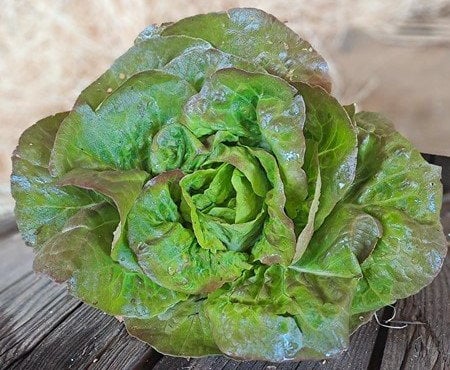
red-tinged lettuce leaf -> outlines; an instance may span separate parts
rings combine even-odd
[[[200,53],[205,52],[212,46],[204,40],[183,36],[158,37],[157,33],[153,36],[156,36],[137,43],[124,54],[116,60],[112,66],[94,82],[82,91],[74,106],[87,105],[95,111],[102,102],[132,76],[141,72],[162,68],[172,60],[187,53],[197,49]]]
[[[294,224],[291,219],[287,216],[285,209],[287,208],[287,195],[285,189],[277,163],[274,157],[265,151],[259,149],[255,149],[250,151],[260,162],[272,187],[267,193],[265,199],[265,203],[267,207],[267,216],[264,223],[260,238],[255,244],[252,249],[252,256],[263,263],[269,265],[276,264],[289,265],[292,261],[295,251],[295,239]]]
[[[308,172],[308,196],[306,200],[299,209],[295,219],[295,226],[298,236],[296,243],[295,253],[291,263],[295,264],[300,259],[308,246],[314,233],[314,230],[316,215],[319,208],[322,185],[322,181],[318,153],[318,143],[312,140],[307,140],[306,145],[307,149],[305,155],[305,164],[304,169],[307,174]]]
[[[51,176],[48,169],[49,160],[55,137],[62,121],[68,113],[60,113],[39,121],[24,132],[19,140],[19,144],[13,155],[13,171],[11,177],[11,190],[16,203],[15,212],[19,229],[25,241],[32,246],[38,246],[61,229],[67,220],[80,209],[102,201],[102,197],[91,191],[87,191],[70,186],[62,187],[57,185],[58,180]]]
[[[108,197],[114,202],[119,213],[121,222],[124,223],[131,208],[134,202],[141,192],[144,184],[149,176],[147,172],[138,170],[118,171],[98,171],[80,168],[73,170],[62,177],[59,181],[59,185],[65,186],[70,185],[86,189],[94,190]]]
[[[144,318],[153,316],[163,312],[176,303],[187,298],[187,296],[164,288],[157,285],[144,275],[126,269],[110,258],[110,250],[114,231],[119,223],[119,216],[115,208],[105,202],[92,207],[82,209],[68,220],[62,231],[51,238],[38,250],[34,263],[35,270],[46,274],[59,282],[67,281],[70,292],[85,302],[113,315]]]
[[[357,281],[354,277],[344,278],[332,276],[324,276],[308,273],[298,274],[296,270],[290,269],[285,273],[286,293],[291,298],[290,302],[285,303],[285,309],[288,314],[293,315],[304,337],[303,347],[296,356],[296,359],[316,359],[333,357],[343,352],[348,348],[350,331],[349,323],[351,303]]]
[[[94,111],[100,106],[103,101],[131,77],[137,73],[153,70],[161,70],[178,76],[186,81],[199,90],[203,84],[204,80],[216,71],[221,69],[234,67],[251,72],[265,72],[264,68],[236,55],[230,54],[214,48],[208,41],[182,35],[166,36],[161,36],[159,30],[151,35],[137,41],[135,45],[117,59],[109,69],[90,85],[83,90],[75,103],[75,107],[86,104]]]
[[[296,354],[303,344],[303,336],[294,318],[275,314],[265,307],[242,304],[230,301],[225,297],[207,302],[206,312],[211,323],[214,340],[223,353],[234,358],[273,361],[277,362],[295,359]]]
[[[398,299],[414,294],[433,279],[441,268],[447,249],[446,242],[438,216],[442,201],[442,185],[440,181],[440,168],[427,163],[410,143],[398,133],[386,119],[375,113],[361,112],[354,117],[359,128],[359,141],[358,170],[354,187],[351,192],[351,201],[380,222],[383,232],[381,237],[373,251],[361,265],[363,277],[358,284],[352,308],[354,315],[375,310]],[[377,153],[375,162],[373,155]]]
[[[146,169],[151,140],[161,127],[167,124],[175,123],[180,117],[184,103],[196,92],[188,83],[176,76],[159,71],[147,71],[133,76],[124,83],[99,106],[95,111],[85,104],[77,106],[64,120],[57,134],[52,152],[51,167],[53,174],[59,176],[73,169],[84,168],[102,170],[117,170]]]
[[[256,65],[260,65],[270,73],[281,77],[289,81],[302,82],[320,86],[329,91],[332,87],[328,74],[328,66],[324,59],[313,49],[309,43],[302,39],[282,22],[270,15],[258,9],[248,8],[237,8],[224,12],[204,14],[186,18],[168,26],[160,32],[162,36],[174,35],[184,35],[202,39],[208,41],[215,47],[228,53],[242,57],[249,60]]]
[[[345,278],[358,278],[362,276],[360,265],[364,260],[371,253],[382,234],[382,230],[381,226],[377,220],[357,207],[349,205],[341,205],[333,210],[333,211],[318,230],[313,235],[307,248],[302,255],[299,261],[290,267],[298,271],[312,273],[324,276],[333,276]]]
[[[196,357],[200,356],[221,354],[212,336],[209,320],[204,313],[204,299],[200,298],[191,298],[187,300],[179,303],[165,312],[149,319],[131,318],[125,318],[125,324],[130,334],[149,343],[158,351],[162,353],[178,356]]]
[[[183,54],[175,58],[165,65],[162,69],[167,72],[174,74],[187,81],[198,91],[202,88],[203,84],[217,71],[232,68],[250,72],[268,73],[260,66],[250,61],[232,54],[226,53],[218,49],[212,47],[205,50],[201,48],[197,48],[187,51]],[[175,36],[167,36],[170,37],[177,37]]]
[[[59,180],[59,184],[64,186],[71,185],[86,189],[94,190],[110,198],[115,204],[120,216],[120,221],[115,232],[115,236],[111,250],[111,256],[115,261],[119,261],[123,266],[139,272],[135,256],[129,247],[127,242],[126,231],[126,220],[129,212],[135,201],[141,192],[144,184],[149,175],[147,172],[138,170],[118,171],[100,171],[84,169],[75,169],[66,174]]]

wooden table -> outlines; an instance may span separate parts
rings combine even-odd
[[[339,357],[325,362],[308,362],[277,364],[258,362],[239,362],[220,356],[189,360],[161,355],[142,342],[128,336],[123,324],[95,309],[84,304],[68,295],[64,286],[56,284],[45,277],[38,277],[32,271],[33,251],[25,246],[16,230],[13,219],[0,221],[0,369],[114,369],[156,369],[160,370],[181,369],[203,370],[316,369],[383,369],[387,370],[404,369],[450,369],[450,336],[450,312],[449,308],[450,260],[448,256],[444,267],[433,283],[414,296],[396,303],[397,320],[420,321],[423,325],[411,325],[401,330],[388,329],[380,326],[373,320],[358,330],[352,337],[349,349]],[[442,216],[446,234],[450,234],[450,193],[445,199]],[[386,309],[378,314],[386,318],[391,313]],[[448,185],[444,177],[446,190]]]

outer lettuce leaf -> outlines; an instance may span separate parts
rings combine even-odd
[[[370,205],[395,208],[402,211],[410,217],[422,223],[440,223],[438,205],[442,204],[442,185],[440,180],[441,168],[427,163],[413,146],[394,129],[391,123],[377,113],[362,112],[356,114],[355,118],[359,128],[360,148],[359,154],[360,168],[357,175],[357,182],[367,178],[365,184],[361,184],[353,190],[357,195],[357,203],[366,206]],[[370,155],[371,146],[379,149],[379,160],[374,162]]]
[[[361,265],[363,276],[358,285],[352,308],[354,314],[377,309],[396,300],[414,294],[433,279],[441,268],[447,250],[446,242],[439,219],[439,211],[442,200],[442,185],[440,181],[440,168],[427,163],[410,143],[394,130],[391,124],[378,114],[364,112],[354,115],[360,131],[359,135],[360,145],[357,178],[355,186],[351,193],[352,200],[368,213],[377,218],[383,227],[383,234],[372,253]],[[373,161],[373,151],[377,151],[377,160]]]
[[[291,263],[296,263],[301,257],[305,251],[313,235],[316,216],[320,203],[322,184],[318,153],[318,143],[308,139],[305,161],[305,172],[308,173],[308,197],[304,203],[302,208],[300,208],[294,221],[296,228],[302,230],[299,233],[296,244],[295,253]]]
[[[255,259],[269,265],[275,264],[290,265],[295,251],[295,239],[294,224],[291,219],[287,216],[285,210],[287,204],[284,190],[284,186],[279,172],[277,168],[277,163],[273,157],[269,153],[255,148],[252,152],[258,159],[263,167],[272,186],[266,195],[265,202],[267,206],[267,215],[260,238],[255,244],[252,250],[252,254]]]
[[[74,187],[61,187],[57,185],[57,180],[50,175],[48,168],[50,154],[56,134],[62,121],[68,113],[60,113],[39,121],[24,132],[21,137],[18,146],[13,155],[13,172],[11,176],[11,192],[16,201],[15,211],[19,229],[25,241],[32,246],[39,246],[62,228],[66,221],[80,209],[94,204],[101,201],[101,197],[93,192],[84,191]]]
[[[235,8],[226,12],[203,14],[187,18],[170,25],[162,30],[161,34],[165,36],[170,35],[184,35],[199,38],[207,41],[217,48],[229,53],[248,59],[254,64],[262,66],[270,73],[284,78],[290,81],[298,81],[320,86],[327,90],[331,90],[331,83],[328,74],[328,66],[324,59],[313,49],[309,43],[303,40],[283,23],[272,16],[258,9],[248,8]]]
[[[253,306],[232,302],[225,298],[208,301],[207,314],[211,324],[214,339],[221,351],[230,357],[241,359],[253,358],[257,360],[282,361],[294,359],[297,352],[302,346],[303,342],[302,334],[293,318],[275,314],[263,306]]]
[[[305,138],[318,142],[318,158],[322,184],[320,192],[319,207],[315,219],[315,230],[320,226],[336,205],[345,195],[353,182],[355,177],[357,149],[357,138],[355,129],[345,110],[335,99],[320,88],[313,88],[303,84],[296,84],[305,101],[307,113],[305,127]]]
[[[179,119],[184,104],[195,92],[191,85],[178,77],[159,71],[148,71],[133,76],[124,83],[98,107],[95,111],[85,104],[77,106],[64,120],[57,134],[53,148],[51,162],[53,175],[61,175],[78,167],[101,170],[127,170],[136,169],[145,170],[149,153],[150,140],[162,126],[175,122]]]
[[[215,72],[223,69],[234,68],[250,72],[254,72],[267,73],[261,66],[253,64],[252,62],[232,54],[229,54],[212,47],[205,50],[201,48],[196,48],[188,51],[172,60],[163,67],[163,70],[178,76],[189,82],[199,92],[203,85]],[[177,36],[167,36],[170,37],[179,37]]]
[[[135,170],[123,171],[99,171],[83,169],[76,169],[66,174],[59,180],[59,184],[64,186],[69,185],[75,186],[86,189],[94,190],[112,199],[119,213],[121,222],[124,223],[129,212],[134,202],[141,192],[144,184],[149,175],[144,171]]]
[[[247,274],[236,283],[230,291],[220,291],[211,295],[205,305],[207,315],[210,319],[212,332],[218,346],[225,354],[238,358],[254,358],[263,360],[280,361],[308,358],[321,358],[333,355],[345,349],[348,343],[349,329],[348,325],[351,294],[355,286],[356,280],[317,276],[313,274],[300,274],[294,270],[275,265],[268,268],[260,266],[255,269],[254,275]],[[229,328],[224,332],[223,327]]]
[[[204,299],[200,298],[197,299],[191,298],[187,300],[179,303],[172,308],[161,314],[148,319],[132,318],[126,318],[125,323],[130,334],[153,345],[160,352],[178,356],[185,356],[192,357],[219,354],[221,353],[212,336],[209,319],[205,316],[204,307]]]
[[[112,66],[94,82],[82,91],[74,106],[88,105],[94,112],[102,102],[132,76],[141,72],[162,68],[172,60],[180,56],[193,50],[198,50],[202,53],[212,47],[207,41],[184,36],[180,36],[158,37],[157,33],[152,37],[137,43],[124,54],[116,60]]]
[[[59,282],[66,281],[72,294],[86,302],[110,314],[115,315],[134,317],[150,317],[163,312],[176,303],[186,298],[185,295],[166,289],[155,284],[144,275],[125,269],[109,256],[114,231],[119,221],[117,210],[108,204],[104,203],[88,208],[82,209],[67,222],[62,231],[51,238],[39,249],[35,259],[34,266],[35,270],[47,274]]]
[[[120,221],[115,232],[115,236],[111,251],[111,257],[126,267],[138,271],[139,269],[137,265],[135,257],[128,245],[125,231],[126,220],[129,212],[134,202],[141,192],[145,181],[149,176],[147,172],[138,170],[118,171],[100,171],[81,169],[77,169],[71,171],[62,177],[58,184],[63,185],[71,185],[86,189],[94,190],[110,198],[115,204],[120,216]]]
[[[360,264],[371,253],[382,234],[382,228],[377,220],[356,207],[347,205],[336,208],[323,224],[314,234],[307,248],[299,261],[292,266],[295,270],[315,273],[323,276],[360,277],[361,273]]]

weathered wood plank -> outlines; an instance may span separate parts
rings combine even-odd
[[[30,274],[5,290],[0,295],[0,312],[1,316],[0,337],[0,364],[5,367],[12,364],[20,358],[27,355],[32,349],[56,327],[75,309],[81,304],[64,293],[64,287],[55,284],[46,278],[40,278]]]
[[[56,285],[46,278],[29,275],[22,280],[3,292],[0,296],[0,315],[2,322],[0,329],[0,368],[14,367],[34,369],[36,364],[41,364],[46,369],[62,369],[67,363],[66,359],[73,359],[78,364],[72,368],[87,367],[94,369],[117,368],[131,368],[137,365],[145,359],[152,357],[159,358],[158,354],[151,350],[148,345],[128,336],[123,325],[113,318],[108,316],[97,310],[81,303],[67,294],[64,286]],[[60,342],[64,342],[64,348],[56,344]],[[66,351],[61,350],[66,347]]]
[[[33,250],[25,246],[19,235],[15,234],[0,238],[0,368],[26,368],[35,369],[37,364],[41,364],[46,369],[63,369],[66,360],[72,358],[77,361],[77,366],[99,369],[110,368],[131,368],[137,366],[145,360],[149,363],[155,362],[161,356],[150,349],[148,345],[128,336],[123,325],[93,308],[84,305],[67,294],[65,286],[53,283],[48,278],[35,276],[32,271]],[[94,331],[95,342],[86,338]],[[73,342],[66,346],[69,337]],[[65,342],[64,347],[59,346],[59,342]],[[66,348],[70,352],[61,351],[61,348]],[[55,359],[54,363],[48,359]]]
[[[440,156],[434,156],[434,160],[433,163],[437,165],[442,167],[442,182],[444,187],[444,191],[445,193],[450,192],[450,157]]]
[[[447,267],[442,271],[440,276],[428,287],[412,297],[401,301],[396,304],[398,320],[423,322],[423,325],[410,325],[402,330],[389,330],[381,368],[385,370],[396,369],[450,369],[450,363],[450,320],[449,299],[450,263],[447,257]]]
[[[89,369],[125,369],[148,368],[162,356],[155,351],[148,345],[128,335],[124,326],[121,324],[121,330],[119,335],[115,337],[113,342],[105,348],[103,352],[97,355],[97,361],[93,362]]]
[[[267,369],[274,370],[312,370],[316,369],[325,370],[363,370],[368,368],[372,352],[378,332],[378,326],[374,320],[359,329],[351,338],[349,349],[339,357],[325,361],[316,361],[292,362],[284,363],[280,364],[260,361],[235,361],[222,356],[209,357],[189,360],[181,358],[176,358],[168,356],[163,357],[155,366],[153,370],[174,370],[178,369],[201,370],[230,370],[234,369],[245,370]]]
[[[26,247],[19,234],[16,233],[7,235],[0,239],[0,292],[5,289],[24,276],[31,273],[32,269],[33,252],[31,248]]]
[[[32,351],[25,357],[20,359],[14,365],[23,370],[40,368],[51,369],[78,369],[95,368],[128,369],[139,363],[141,358],[148,355],[148,346],[128,336],[123,325],[114,318],[86,305],[82,305],[34,347]]]
[[[446,235],[448,240],[450,240],[450,194],[446,194],[445,196],[444,194],[444,199],[442,208],[441,213],[441,220],[444,230],[445,235]]]
[[[422,322],[422,325],[410,325],[406,328],[401,330],[389,330],[381,365],[381,369],[385,370],[398,369],[415,369],[419,370],[428,369],[450,369],[450,310],[449,306],[450,298],[450,258],[447,257],[444,267],[436,279],[426,288],[417,294],[404,300],[399,301],[396,306],[397,312],[396,320]]]
[[[12,211],[10,212],[6,212],[6,213],[2,215],[0,213],[0,238],[6,234],[17,231],[17,226]]]

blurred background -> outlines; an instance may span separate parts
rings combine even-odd
[[[80,91],[98,76],[119,56],[128,49],[139,32],[148,24],[172,21],[198,13],[223,10],[238,6],[258,7],[274,15],[311,43],[328,61],[334,83],[333,92],[344,104],[356,102],[359,109],[381,111],[394,122],[397,128],[423,152],[450,156],[450,0],[337,0],[248,0],[244,1],[222,0],[133,0],[98,0],[94,1],[70,0],[0,0],[0,215],[11,212],[13,205],[9,192],[10,156],[22,131],[39,119],[53,113],[70,109]]]

